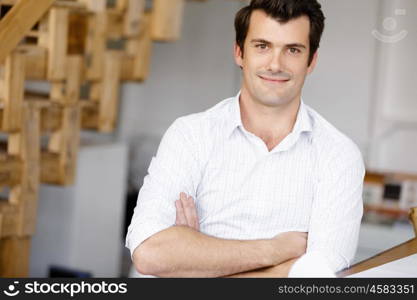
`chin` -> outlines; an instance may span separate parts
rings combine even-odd
[[[264,97],[259,99],[262,104],[268,106],[273,107],[285,105],[291,102],[292,101],[287,98],[277,97]]]

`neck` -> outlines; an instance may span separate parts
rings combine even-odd
[[[300,96],[286,104],[274,106],[268,106],[254,100],[245,89],[242,89],[240,97],[240,106],[242,123],[246,130],[260,137],[267,145],[271,145],[271,147],[277,144],[291,132],[294,126],[300,104]]]

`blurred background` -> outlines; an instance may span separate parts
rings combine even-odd
[[[7,246],[11,235],[5,234],[7,209],[0,210],[0,222],[3,213],[3,233],[0,248],[3,257],[0,261],[1,274],[7,274],[5,266],[15,259],[14,267],[19,266],[31,277],[65,276],[88,277],[127,277],[133,275],[129,251],[124,246],[124,240],[139,190],[151,159],[165,130],[177,117],[205,110],[226,98],[236,95],[240,88],[241,70],[233,62],[234,14],[249,1],[229,0],[208,0],[204,1],[184,1],[181,11],[167,2],[169,14],[180,18],[179,35],[167,38],[161,37],[152,39],[146,75],[130,75],[113,86],[116,90],[106,90],[103,83],[96,88],[97,76],[85,76],[92,83],[86,87],[81,84],[80,99],[85,93],[93,102],[102,103],[94,98],[94,94],[117,93],[118,102],[103,109],[115,112],[114,124],[99,126],[107,117],[99,112],[102,104],[98,104],[98,121],[91,125],[83,110],[79,135],[73,181],[69,185],[41,179],[56,171],[53,167],[45,170],[46,161],[41,154],[41,177],[32,231],[26,231],[25,251],[15,244]],[[315,71],[307,79],[303,94],[303,100],[354,141],[360,147],[367,169],[364,190],[365,213],[355,263],[414,237],[413,229],[407,218],[408,208],[417,205],[417,91],[417,61],[414,56],[417,51],[417,2],[413,0],[320,0],[326,19],[326,25],[319,51],[319,60]],[[34,92],[59,95],[58,79],[48,72],[47,80],[32,78],[24,80],[25,89]],[[131,35],[126,34],[129,45],[107,45],[108,48],[120,49],[126,46],[127,52],[143,49],[135,44]],[[99,73],[105,77],[115,73],[117,68],[108,62]],[[96,1],[81,1],[92,14],[101,12],[91,4]],[[145,1],[144,9],[151,12],[156,6],[156,1]],[[11,189],[4,188],[4,204]],[[48,141],[45,145],[50,151],[57,150]],[[119,5],[109,0],[106,9]],[[130,63],[134,65],[136,58],[132,56]],[[11,5],[18,1],[4,1]],[[95,25],[100,29],[100,18]],[[75,60],[69,65],[77,66]]]

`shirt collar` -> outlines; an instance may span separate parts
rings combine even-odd
[[[296,121],[293,128],[292,133],[299,135],[302,132],[312,132],[312,123],[310,117],[308,113],[307,108],[302,99],[301,98],[300,106],[297,115]],[[241,117],[239,101],[241,91],[239,91],[237,95],[232,99],[230,114],[230,118],[227,122],[227,137],[230,137],[234,130],[239,126],[243,128]]]
[[[240,90],[237,95],[233,98],[231,104],[230,117],[227,121],[227,138],[228,136],[229,138],[236,128],[240,126],[243,127],[242,120],[241,121],[240,107],[239,100],[241,92]]]
[[[293,128],[292,133],[311,132],[312,132],[312,122],[310,116],[309,116],[307,108],[302,99],[301,98],[300,106],[297,115],[296,121]]]

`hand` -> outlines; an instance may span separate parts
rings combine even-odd
[[[194,199],[190,196],[184,193],[180,193],[180,199],[175,201],[176,211],[176,220],[175,224],[178,225],[187,226],[194,229],[194,230],[199,231],[199,222],[197,214],[197,210],[195,206]]]
[[[277,249],[281,249],[288,258],[288,259],[300,257],[302,255],[306,253],[307,243],[308,234],[304,232],[285,232],[277,235],[272,239],[277,241]]]

